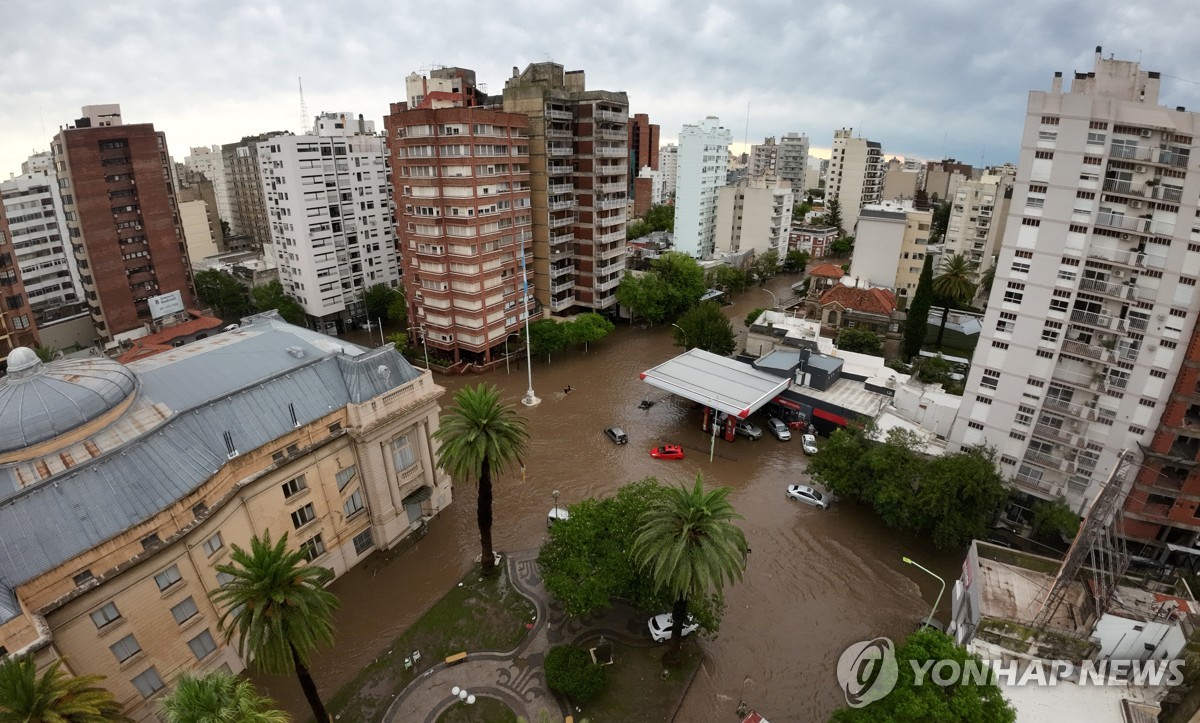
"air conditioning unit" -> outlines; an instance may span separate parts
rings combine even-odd
[[[1137,165],[1134,170],[1138,173],[1146,173],[1148,170],[1146,166],[1141,165]]]
[[[1140,134],[1142,138],[1148,138],[1152,136],[1152,131],[1149,129],[1141,129]]]
[[[1140,201],[1134,200],[1129,203],[1130,208],[1136,208],[1134,209],[1141,208],[1144,204]]]
[[[1147,350],[1151,352],[1157,351],[1158,347],[1158,345],[1153,343],[1151,343],[1147,345]]]
[[[1161,313],[1157,315],[1157,319],[1160,323],[1166,320],[1166,315]]]
[[[1111,275],[1114,278],[1122,278],[1125,276],[1126,272],[1123,270],[1118,269],[1114,269]]]
[[[1131,236],[1131,235],[1127,233],[1124,233],[1120,235],[1121,240],[1130,240]]]

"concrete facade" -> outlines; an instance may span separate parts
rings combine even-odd
[[[629,136],[628,144],[629,150],[629,177],[632,179],[638,176],[642,169],[648,167],[654,170],[659,169],[659,147],[660,129],[659,125],[650,123],[648,115],[643,113],[638,113],[630,117],[628,126]]]
[[[764,180],[752,180],[748,179],[736,186],[725,186],[718,190],[715,250],[728,253],[751,251],[760,254],[774,250],[782,261],[787,252],[795,197],[790,188],[781,188]]]
[[[224,219],[230,224],[233,236],[245,236],[251,239],[249,246],[259,248],[271,242],[271,221],[267,213],[259,162],[257,158],[258,144],[271,138],[288,134],[282,130],[258,135],[243,137],[240,141],[222,145],[222,163],[224,170],[226,191],[229,207],[229,218]]]
[[[184,165],[191,172],[201,174],[211,182],[214,190],[216,207],[214,211],[218,218],[229,223],[232,216],[229,198],[229,187],[227,183],[222,148],[219,144],[208,147],[192,147],[188,156],[184,157]]]
[[[749,177],[761,179],[769,176],[774,177],[778,175],[777,170],[779,146],[774,136],[766,138],[763,143],[751,146],[747,169]]]
[[[850,275],[870,285],[894,290],[901,304],[914,293],[924,262],[932,218],[932,212],[914,210],[910,201],[902,204],[890,202],[866,206],[861,210]]]
[[[826,177],[826,203],[834,199],[840,200],[845,233],[854,235],[859,211],[864,205],[877,203],[882,200],[883,180],[883,158],[880,143],[853,136],[853,128],[843,128],[834,132],[830,162]]]
[[[807,179],[810,143],[807,134],[789,132],[782,136],[779,141],[777,157],[777,174],[779,178],[790,183],[798,202],[804,197],[804,193],[809,187]],[[811,187],[816,187],[814,182]]]
[[[0,362],[5,361],[12,350],[22,346],[36,346],[39,342],[33,313],[29,307],[21,273],[13,247],[3,205],[0,205],[0,291],[4,296],[4,302],[0,309]]]
[[[668,144],[661,147],[659,153],[659,164],[658,169],[662,177],[661,186],[661,203],[669,202],[673,203],[676,196],[678,160],[678,144]]]
[[[1103,59],[1097,47],[1094,72],[1077,74],[1066,92],[1057,73],[1049,90],[1030,93],[1012,202],[981,337],[968,378],[962,412],[950,439],[957,446],[986,442],[998,448],[1002,472],[1022,493],[1052,499],[1063,494],[1075,510],[1085,509],[1123,450],[1130,450],[1137,462],[1166,409],[1171,422],[1182,420],[1180,402],[1163,402],[1180,376],[1191,344],[1189,335],[1200,307],[1195,288],[1200,272],[1196,193],[1183,190],[1196,184],[1200,114],[1158,105],[1159,73],[1143,71],[1136,62]],[[1154,511],[1195,510],[1197,498],[1171,491],[1166,479],[1164,493],[1130,495]]]
[[[676,179],[674,232],[675,250],[698,259],[710,258],[715,248],[717,216],[717,190],[726,184],[726,174],[732,131],[721,126],[718,118],[710,116],[698,124],[684,125],[680,133]]]
[[[950,193],[951,210],[943,243],[943,255],[964,254],[976,262],[980,272],[995,264],[996,258],[1005,229],[1015,175],[985,173],[978,181],[959,181]]]

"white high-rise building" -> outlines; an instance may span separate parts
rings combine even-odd
[[[710,257],[715,249],[717,197],[718,189],[725,185],[729,148],[732,138],[731,130],[721,127],[718,117],[709,116],[699,124],[683,126],[680,134],[676,178],[674,233],[674,250],[701,259]]]
[[[258,143],[258,158],[280,280],[286,292],[301,304],[320,331],[341,331],[365,320],[362,307],[363,291],[376,284],[399,287],[400,273],[390,207],[391,191],[383,136],[374,133],[374,124],[346,113],[325,113],[318,117],[313,134],[301,136],[277,136]]]
[[[942,244],[942,255],[963,254],[975,261],[981,272],[994,264],[1006,224],[1012,185],[1016,174],[994,173],[983,173],[979,180],[964,180],[957,183],[951,188],[948,198],[951,203],[951,210]]]
[[[777,157],[777,174],[781,180],[789,181],[798,201],[802,198],[806,189],[806,177],[810,144],[807,135],[794,132],[790,132],[781,137]],[[816,187],[816,183],[812,183],[811,187]]]
[[[743,179],[735,186],[725,186],[718,189],[716,244],[718,250],[733,253],[753,250],[757,255],[774,250],[782,260],[787,255],[793,208],[796,197],[788,184],[760,179]]]
[[[967,381],[962,408],[951,433],[952,447],[984,443],[996,447],[1003,475],[1029,495],[1051,499],[1063,494],[1076,511],[1086,506],[1112,470],[1120,452],[1127,449],[1139,460],[1168,404],[1187,351],[1200,305],[1200,227],[1196,195],[1200,184],[1200,114],[1158,105],[1159,73],[1142,71],[1138,63],[1102,58],[1097,47],[1094,72],[1076,73],[1067,92],[1059,72],[1048,91],[1030,92],[1010,211],[982,332]],[[1163,490],[1173,483],[1164,475]]]
[[[749,161],[748,176],[756,178],[774,177],[778,175],[777,170],[779,147],[774,136],[764,138],[764,143],[751,146]]]
[[[661,175],[661,198],[660,202],[665,203],[674,199],[676,193],[678,160],[678,146],[674,144],[667,144],[660,147],[659,152],[659,166],[658,170]]]
[[[882,149],[879,143],[852,135],[852,128],[835,130],[826,182],[826,200],[839,199],[844,224],[843,231],[853,235],[860,208],[867,204],[878,204],[882,199],[884,170]]]
[[[0,183],[0,197],[8,223],[13,249],[36,325],[40,327],[66,316],[78,314],[83,299],[76,262],[68,237],[58,179],[52,164],[43,162],[49,153],[32,155],[21,167],[31,170]]]
[[[184,160],[184,165],[188,170],[201,173],[212,183],[216,200],[217,207],[216,211],[220,219],[232,224],[232,214],[230,208],[229,196],[221,145],[214,145],[210,147],[192,147]]]

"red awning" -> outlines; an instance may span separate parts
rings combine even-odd
[[[841,426],[848,426],[849,421],[843,417],[826,411],[819,408],[813,408],[813,417],[824,419],[835,423]]]
[[[771,400],[775,403],[787,408],[799,411],[802,411],[802,406],[798,403],[789,399],[787,399],[781,396],[778,396]]]

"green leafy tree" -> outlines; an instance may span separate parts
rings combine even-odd
[[[398,299],[403,303],[403,294],[385,284],[375,284],[363,291],[363,304],[368,320],[375,321],[391,317],[392,306]]]
[[[986,296],[990,295],[995,279],[996,265],[993,261],[980,275],[979,282],[980,290],[985,296],[984,300],[986,303]]]
[[[980,684],[967,680],[947,686],[936,685],[930,678],[930,664],[945,660],[956,661],[960,669],[969,659],[973,665],[982,666],[980,659],[954,643],[953,639],[938,631],[925,629],[912,634],[895,649],[897,679],[894,689],[884,697],[859,708],[842,708],[834,711],[829,723],[891,723],[895,721],[920,721],[953,723],[1014,723],[1017,714],[1004,697],[993,674],[989,673],[986,682]],[[921,685],[917,684],[917,670],[926,671]]]
[[[593,662],[589,653],[584,648],[568,645],[559,645],[551,648],[545,658],[544,667],[547,686],[553,691],[566,695],[573,704],[581,704],[590,702],[603,693],[607,685],[607,672],[606,667]]]
[[[389,320],[396,321],[406,322],[407,318],[407,305],[404,287],[401,286],[394,290],[396,291],[387,309],[386,315]]]
[[[915,291],[906,311],[903,348],[905,360],[910,360],[918,355],[924,343],[928,330],[928,315],[933,302],[933,256],[926,254],[922,271]]]
[[[759,307],[761,308],[756,308],[749,312],[745,318],[744,323],[745,327],[751,327],[759,318],[766,309]]]
[[[210,269],[198,272],[194,276],[194,283],[198,299],[204,304],[213,308],[224,318],[239,318],[248,314],[251,306],[247,289],[230,274],[216,269]]]
[[[646,215],[645,220],[651,231],[673,231],[674,227],[674,206],[658,204],[652,206]]]
[[[844,236],[846,232],[844,228],[844,221],[840,199],[835,197],[826,201],[825,208],[825,221],[826,225],[836,228],[839,237]]]
[[[808,213],[812,212],[812,205],[811,196],[809,199],[801,202],[794,205],[793,210],[793,218],[798,221],[802,221]]]
[[[743,531],[734,523],[741,518],[727,498],[732,489],[725,487],[704,491],[702,477],[698,473],[693,488],[671,486],[641,517],[638,532],[632,543],[634,558],[642,568],[648,571],[657,589],[667,592],[673,599],[672,654],[678,657],[682,641],[682,627],[688,615],[689,601],[714,595],[720,599],[725,585],[742,579],[748,548]]]
[[[986,537],[989,525],[1000,512],[1008,497],[1005,482],[997,467],[993,448],[969,447],[959,453],[937,457],[929,461],[922,477],[919,491],[913,500],[913,504],[920,514],[920,532],[930,535],[935,545],[945,550],[967,543],[971,540]]]
[[[635,318],[643,318],[652,324],[660,322],[668,316],[668,291],[666,285],[660,276],[653,272],[636,275],[627,272],[619,284],[616,295],[619,304],[630,309],[632,323]]]
[[[303,309],[297,301],[285,293],[279,281],[272,281],[253,289],[252,296],[255,308],[260,312],[276,310],[286,322],[297,325],[303,325],[305,321],[305,315]]]
[[[846,257],[853,254],[855,237],[851,236],[842,236],[830,244],[830,250],[835,257]]]
[[[944,301],[944,309],[935,344],[939,349],[942,343],[951,303],[965,304],[974,297],[976,288],[977,263],[960,252],[942,259],[939,273],[933,280],[932,287],[934,293]]]
[[[946,232],[951,211],[951,203],[947,200],[937,204],[933,212],[931,220],[929,243],[934,244],[939,243],[944,237]]]
[[[40,676],[32,656],[10,657],[0,663],[0,723],[131,723],[131,719],[124,715],[120,706],[109,691],[96,685],[104,676],[69,676],[61,670],[62,660],[55,660]]]
[[[224,610],[218,622],[228,642],[236,638],[239,653],[260,669],[275,674],[295,672],[308,703],[317,721],[328,721],[329,717],[308,667],[313,652],[322,644],[331,644],[334,636],[333,613],[339,606],[337,598],[324,587],[335,577],[332,570],[307,563],[305,552],[288,549],[288,537],[286,533],[273,543],[267,530],[262,537],[253,536],[248,550],[232,544],[229,562],[215,566],[217,571],[230,577],[227,583],[210,592],[211,599]]]
[[[939,354],[933,357],[920,357],[913,363],[913,371],[921,382],[933,384],[939,383],[944,385],[951,381],[950,375],[954,372],[954,364]]]
[[[796,249],[788,251],[785,258],[784,267],[789,273],[800,273],[805,271],[810,258],[809,252]]]
[[[757,255],[751,264],[751,270],[754,277],[760,287],[764,286],[767,281],[779,272],[779,256],[777,251],[770,250],[762,254]]]
[[[458,480],[476,479],[478,484],[477,522],[480,535],[483,572],[490,575],[494,567],[494,556],[492,544],[493,504],[492,474],[503,472],[520,461],[527,448],[529,437],[528,420],[517,413],[513,407],[501,401],[499,388],[481,383],[475,387],[465,386],[454,394],[454,405],[447,410],[433,436],[440,446],[437,452],[437,465]]]
[[[878,334],[868,329],[859,327],[844,327],[839,332],[837,339],[837,347],[843,351],[861,353],[876,356],[882,356],[882,341]]]
[[[567,337],[571,344],[584,344],[586,353],[589,343],[598,341],[616,329],[613,323],[603,315],[593,312],[589,312],[580,315],[568,324]]]
[[[651,231],[650,225],[641,219],[637,219],[629,223],[626,230],[626,236],[627,240],[635,240],[648,235]]]
[[[289,723],[290,717],[282,711],[273,708],[273,702],[268,698],[259,694],[250,681],[222,672],[213,672],[200,675],[185,672],[175,681],[173,691],[158,704],[164,723]]]
[[[549,364],[551,354],[564,350],[570,343],[569,333],[567,324],[553,319],[541,319],[530,324],[528,331],[529,335],[530,353],[537,355],[545,355]]]
[[[697,261],[688,255],[676,252],[667,252],[654,261],[651,272],[661,279],[665,287],[665,304],[667,317],[675,317],[694,306],[705,292],[706,288],[704,271]]]
[[[725,264],[721,264],[709,270],[706,275],[706,282],[708,286],[724,290],[731,293],[740,293],[745,291],[750,285],[752,281],[749,274],[741,269]]]
[[[686,349],[698,348],[722,356],[728,356],[736,349],[736,340],[732,325],[718,304],[713,301],[706,301],[697,305],[679,317],[677,325],[673,330],[675,344]]]
[[[391,342],[398,352],[402,352],[408,347],[408,334],[404,332],[395,332],[387,336],[387,341]]]
[[[1046,543],[1061,543],[1063,538],[1070,539],[1077,534],[1080,523],[1079,515],[1074,512],[1062,496],[1051,502],[1039,500],[1033,504],[1032,533],[1034,538]]]
[[[38,344],[33,347],[33,350],[39,359],[44,363],[49,363],[54,360],[54,358],[58,350],[51,346],[42,344]]]
[[[222,236],[225,239],[229,239],[233,235],[231,227],[229,223],[223,219],[219,220]]]

